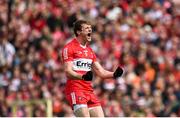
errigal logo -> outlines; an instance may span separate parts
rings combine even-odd
[[[73,60],[73,70],[79,71],[77,70],[82,71],[90,71],[91,69],[92,64],[92,60],[90,59],[85,59],[79,58],[81,59],[77,59]]]

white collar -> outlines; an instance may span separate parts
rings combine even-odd
[[[80,48],[81,47],[85,49],[86,47],[86,45],[84,46],[80,44]]]

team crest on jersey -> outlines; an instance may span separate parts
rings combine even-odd
[[[91,69],[92,63],[92,59],[88,59],[81,58],[77,59],[74,59],[73,62],[73,70],[80,71],[90,71]]]

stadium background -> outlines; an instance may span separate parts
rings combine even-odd
[[[106,116],[112,117],[129,116],[144,116],[148,117],[155,116],[180,116],[180,5],[178,0],[0,0],[0,116],[16,116],[20,117],[31,116],[56,116],[67,117],[73,116],[73,113],[65,99],[63,91],[66,80],[64,73],[62,64],[60,60],[60,52],[64,44],[73,37],[72,26],[73,22],[77,19],[88,19],[93,25],[93,41],[90,45],[97,55],[101,64],[108,70],[114,70],[118,64],[123,66],[126,71],[121,79],[116,81],[112,80],[104,80],[95,76],[93,82],[93,86],[102,103],[102,106]]]

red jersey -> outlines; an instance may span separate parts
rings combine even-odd
[[[91,70],[91,67],[93,62],[96,61],[96,57],[94,53],[91,48],[87,46],[87,47],[82,46],[77,40],[76,38],[74,39],[64,46],[63,51],[62,49],[62,54],[63,62],[67,62],[70,61],[74,64],[73,65],[72,69],[76,72],[82,74],[82,75],[86,73],[86,72]],[[93,91],[91,83],[92,83],[91,81],[77,80],[79,79],[68,78],[66,85],[65,93],[69,93],[73,91]]]

